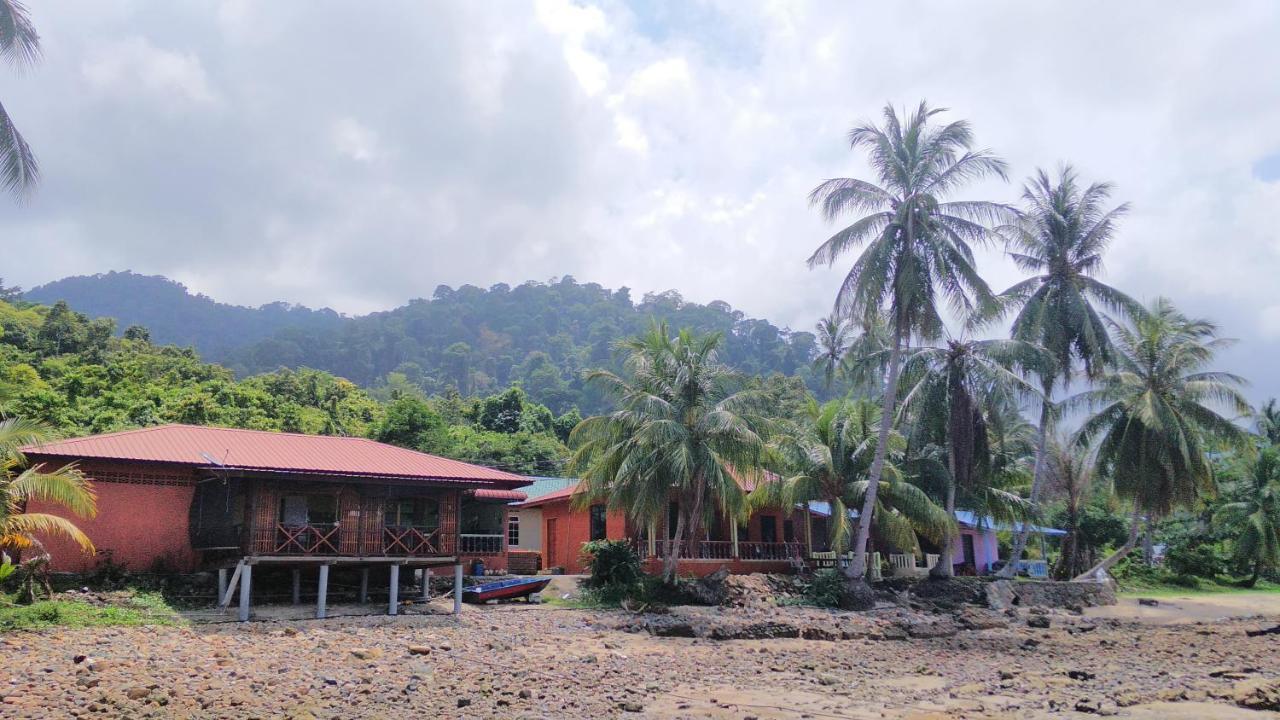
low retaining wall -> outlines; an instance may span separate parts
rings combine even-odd
[[[1000,602],[1028,606],[1059,608],[1100,606],[1116,604],[1117,600],[1112,584],[1087,582],[1037,581],[1018,581],[1000,580],[992,583],[988,591],[989,604],[994,606]]]

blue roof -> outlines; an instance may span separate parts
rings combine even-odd
[[[527,500],[533,500],[537,498],[569,487],[580,481],[575,478],[545,477],[533,476],[528,478],[534,481],[529,485],[519,489],[527,495]]]
[[[958,522],[969,527],[982,529],[989,528],[999,530],[1022,530],[1022,523],[1016,523],[1011,527],[1003,523],[996,523],[993,518],[985,516],[979,517],[972,511],[957,509],[955,515]],[[812,511],[825,516],[830,516],[831,510],[829,502],[814,501],[807,504]],[[1067,534],[1065,530],[1031,525],[1031,531],[1050,536],[1063,536]],[[856,518],[859,514],[858,510],[849,509],[849,513],[851,518]]]

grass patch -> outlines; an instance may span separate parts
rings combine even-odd
[[[1194,587],[1167,582],[1129,580],[1120,584],[1119,593],[1122,597],[1132,597],[1143,596],[1150,597],[1169,596],[1256,593],[1280,593],[1280,584],[1261,580],[1252,588],[1240,587],[1230,580],[1222,578],[1212,580],[1200,578],[1198,585]]]
[[[58,627],[134,626],[141,625],[171,625],[184,623],[159,593],[142,592],[136,594],[119,604],[101,605],[83,601],[60,599],[38,601],[30,605],[20,605],[13,603],[11,597],[0,596],[0,632]]]

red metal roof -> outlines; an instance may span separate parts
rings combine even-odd
[[[158,462],[207,467],[222,465],[230,469],[258,471],[445,480],[481,484],[496,484],[506,487],[530,484],[530,480],[515,474],[410,450],[362,438],[312,435],[173,424],[63,440],[24,448],[24,453],[36,460],[46,457]]]
[[[478,499],[485,499],[509,501],[521,502],[527,499],[526,493],[515,490],[484,488],[474,490],[474,496]]]

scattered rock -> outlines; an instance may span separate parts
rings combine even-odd
[[[1040,614],[1034,614],[1027,617],[1026,624],[1028,627],[1040,629],[1047,629],[1051,627],[1051,621],[1048,615]]]
[[[126,696],[132,700],[140,700],[148,697],[151,693],[151,688],[140,686],[131,686],[126,691]]]
[[[350,650],[351,655],[360,660],[376,660],[382,657],[384,653],[382,649],[376,648],[354,648]]]
[[[1138,604],[1144,606],[1149,606],[1154,607],[1159,605],[1159,600],[1152,598],[1138,598]]]
[[[433,648],[426,645],[409,645],[407,649],[410,655],[428,655],[432,653]]]
[[[1237,705],[1254,710],[1280,711],[1280,678],[1257,678],[1238,682],[1233,687],[1233,699]]]

